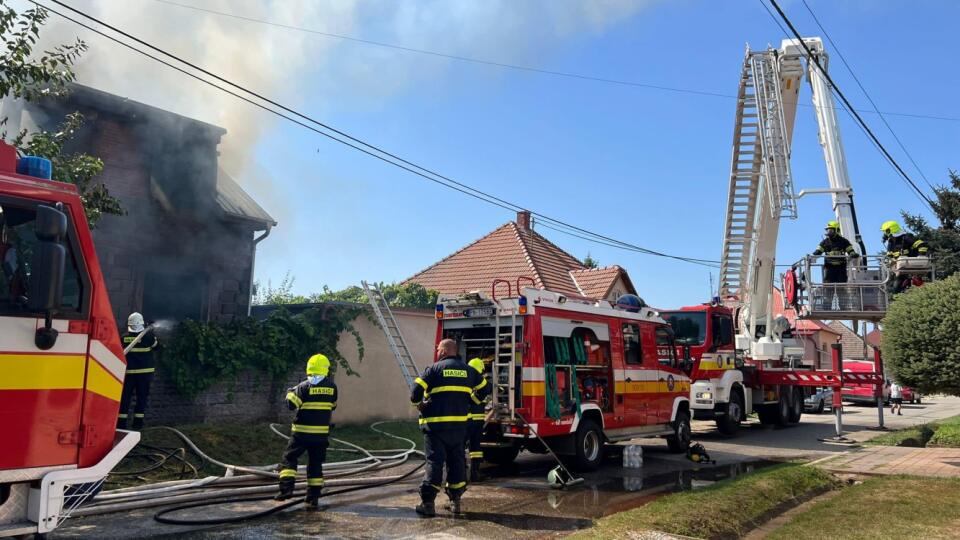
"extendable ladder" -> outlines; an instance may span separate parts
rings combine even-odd
[[[774,51],[752,52],[748,49],[743,63],[738,93],[728,197],[721,262],[719,294],[722,298],[739,295],[747,283],[747,275],[755,247],[758,200],[762,186],[770,200],[770,210],[777,217],[796,217],[797,209],[789,163],[789,140],[787,136],[783,112],[778,59]]]
[[[517,316],[517,308],[511,308],[509,313],[503,313],[503,309],[496,307],[495,328],[496,336],[492,369],[492,400],[496,411],[509,414],[510,419],[515,419],[516,379],[516,358],[517,342],[516,338]]]
[[[379,288],[362,280],[363,288],[379,324],[383,330],[389,346],[395,357],[398,365],[409,387],[413,387],[415,379],[420,373],[407,347],[399,326],[387,302]]]

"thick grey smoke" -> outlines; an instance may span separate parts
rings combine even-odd
[[[229,18],[151,0],[73,0],[72,4],[182,57],[280,101],[317,114],[334,107],[333,97],[346,92],[378,103],[413,85],[441,83],[449,60],[366,45]],[[510,0],[336,0],[172,0],[178,3],[301,27],[454,54],[510,62],[536,63],[536,59],[564,40],[586,33],[597,33],[633,15],[656,0],[548,0],[517,2]],[[77,69],[80,83],[223,127],[229,131],[221,146],[224,166],[234,174],[243,172],[250,149],[277,119],[242,102],[53,16],[49,38],[62,40],[78,34],[91,46]]]

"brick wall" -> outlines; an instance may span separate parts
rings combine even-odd
[[[188,302],[198,305],[200,319],[226,321],[238,315],[246,315],[251,289],[250,277],[254,232],[253,224],[218,215],[219,208],[210,207],[206,212],[182,211],[169,200],[185,182],[196,182],[212,194],[215,189],[216,159],[216,141],[201,141],[185,159],[207,159],[207,166],[187,168],[198,177],[169,181],[159,177],[156,152],[142,136],[145,126],[104,115],[88,115],[88,123],[73,149],[88,152],[101,158],[105,164],[101,179],[111,193],[120,200],[127,214],[123,216],[104,216],[94,231],[94,242],[103,267],[108,291],[118,324],[122,325],[129,313],[144,310],[145,290],[151,287],[150,275],[166,275],[169,280],[179,276],[201,284],[195,289],[175,290],[175,294],[191,295]],[[161,314],[143,313],[147,319],[160,318]]]

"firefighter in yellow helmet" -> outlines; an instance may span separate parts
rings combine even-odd
[[[471,401],[468,418],[466,439],[469,461],[469,482],[475,482],[479,481],[479,469],[483,456],[481,448],[481,442],[485,420],[485,399],[488,394],[491,386],[487,385],[479,390],[475,390],[471,395]],[[473,358],[468,363],[469,367],[477,371],[482,377],[485,369],[484,361],[479,358]]]
[[[884,222],[881,226],[887,256],[892,259],[896,259],[902,256],[912,257],[928,255],[928,247],[925,242],[911,233],[904,231],[898,222],[891,220]],[[895,292],[902,292],[910,281],[910,276],[902,275],[896,277]]]
[[[326,457],[332,412],[336,409],[337,395],[337,387],[329,378],[330,360],[322,354],[315,354],[308,359],[306,370],[307,379],[289,390],[286,395],[286,401],[289,409],[297,411],[291,430],[291,438],[283,456],[279,476],[279,493],[275,498],[280,501],[292,497],[299,458],[305,451],[308,455],[306,507],[316,509],[324,481],[322,467]]]
[[[814,256],[824,255],[823,272],[823,283],[844,283],[848,282],[847,268],[848,258],[857,258],[858,254],[850,241],[840,234],[840,225],[836,220],[831,220],[826,225],[824,238],[813,253]]]
[[[841,284],[848,282],[848,274],[847,269],[848,259],[857,258],[858,254],[850,241],[841,235],[839,222],[832,220],[825,225],[825,236],[813,253],[814,256],[824,255],[822,274],[824,284]],[[820,309],[828,310],[833,308],[833,298],[837,296],[838,308],[842,310],[850,308],[849,303],[849,295],[846,287],[841,285],[824,285],[821,295],[814,292],[816,307]]]

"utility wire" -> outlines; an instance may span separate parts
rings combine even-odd
[[[589,81],[695,95],[736,99],[737,95],[723,93],[609,78],[571,72],[567,72],[481,59],[400,45],[328,32],[262,19],[166,0],[152,0],[155,2],[192,10],[269,26],[358,43],[447,59],[501,68]],[[960,118],[945,116],[906,113],[884,112],[885,115],[956,122],[960,122]],[[880,114],[878,110],[860,110],[866,112]],[[814,107],[805,103],[800,105],[806,107]]]
[[[836,44],[820,22],[818,18],[811,8],[806,0],[801,1],[819,28],[830,44],[833,51],[835,51],[860,89],[897,143],[917,171],[931,190],[935,190],[934,186],[928,180],[922,170],[914,159],[892,127],[887,121],[883,113],[881,113],[877,105],[869,94]]]
[[[349,140],[344,140],[289,116],[258,102],[163,60],[138,48],[40,3],[36,1],[32,3],[121,45],[264,110],[384,162],[398,167],[437,184],[511,211],[521,211],[523,207],[449,178],[411,162],[321,122],[235,83],[140,39],[126,32],[58,0],[50,1],[131,40],[265,102],[307,122],[310,122]],[[588,235],[591,241],[646,254],[698,264],[713,261],[672,255],[642,247],[581,228],[532,210],[531,214],[559,226]]]
[[[769,0],[800,45],[805,50],[809,62],[812,62],[821,73],[841,100],[848,112],[852,115],[863,130],[887,160],[896,170],[902,178],[923,200],[931,210],[935,212],[932,201],[922,191],[887,150],[853,107],[826,70],[820,63],[818,59],[809,48],[796,28],[779,5],[776,0]]]

